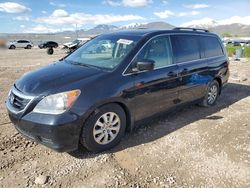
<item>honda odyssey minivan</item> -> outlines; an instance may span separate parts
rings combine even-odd
[[[131,131],[138,121],[148,118],[177,106],[192,102],[196,102],[207,107],[214,105],[223,87],[227,83],[229,75],[229,64],[226,52],[218,36],[206,30],[187,28],[176,28],[172,30],[149,30],[145,29],[128,31],[119,31],[112,33],[100,35],[86,43],[81,47],[69,55],[52,64],[26,74],[16,81],[10,90],[6,104],[10,118],[17,130],[28,138],[58,151],[72,151],[82,147],[95,152],[109,149],[118,144],[126,131]],[[108,48],[102,44],[108,44]]]

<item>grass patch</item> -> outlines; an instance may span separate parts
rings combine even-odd
[[[249,58],[250,58],[250,48],[249,46],[245,47],[237,46],[228,45],[225,47],[227,51],[229,57],[232,57],[234,54],[237,48],[238,49],[243,49],[243,52],[242,57]]]

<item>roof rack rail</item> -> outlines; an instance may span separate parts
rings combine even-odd
[[[205,29],[195,28],[181,27],[177,27],[172,30],[187,30],[198,31],[209,32],[209,30]]]

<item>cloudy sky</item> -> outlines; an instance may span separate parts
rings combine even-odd
[[[1,25],[0,29],[0,33],[31,32],[54,32],[66,30],[73,30],[77,27],[79,29],[87,29],[99,24],[110,24],[118,26],[126,25],[132,23],[144,23],[158,21],[164,21],[177,26],[183,26],[194,23],[217,21],[222,24],[239,23],[250,25],[250,0],[164,0],[93,0],[89,1],[81,0],[18,0],[8,1],[0,0],[0,21]]]

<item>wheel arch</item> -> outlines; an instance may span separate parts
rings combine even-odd
[[[100,103],[92,107],[86,114],[85,118],[84,118],[83,122],[86,122],[89,117],[93,114],[94,114],[98,113],[98,109],[102,107],[103,106],[111,104],[116,104],[120,106],[124,111],[126,116],[126,132],[131,132],[133,130],[134,126],[134,124],[131,112],[128,106],[124,103],[120,101],[107,101],[109,102],[105,101],[107,102]]]
[[[213,80],[216,80],[219,84],[219,88],[220,86],[219,90],[219,94],[221,94],[222,84],[222,79],[219,77],[215,77],[215,79]]]
[[[16,48],[17,47],[13,44],[11,44],[9,48],[13,48],[12,47]]]

